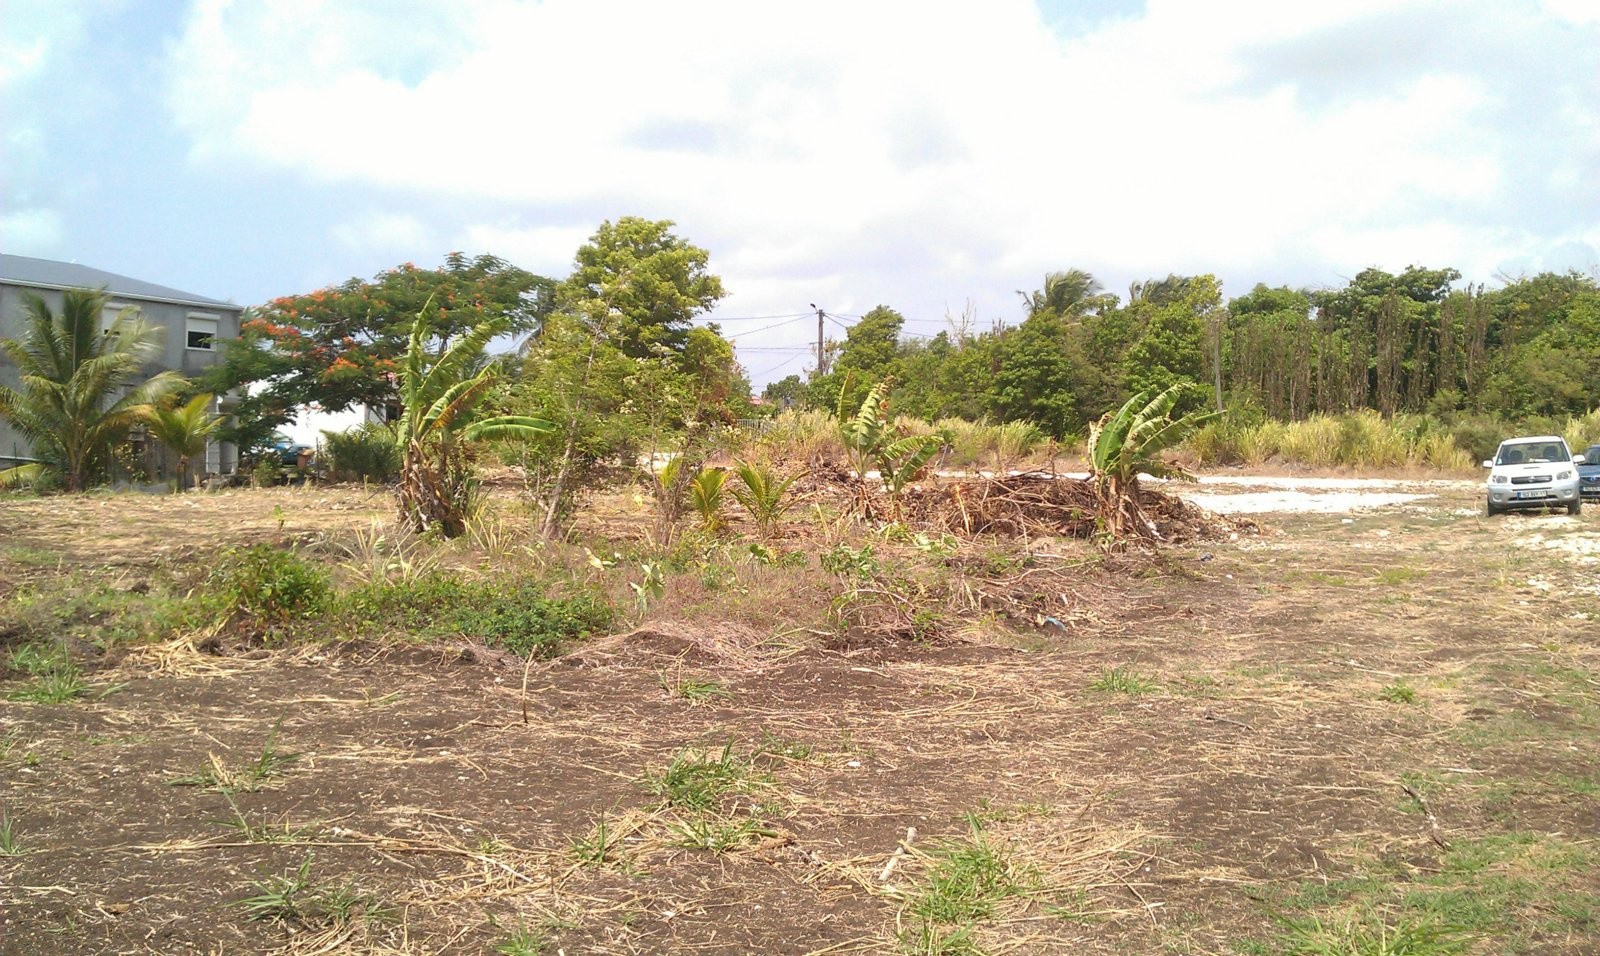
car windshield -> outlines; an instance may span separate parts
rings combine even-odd
[[[1591,465],[1600,465],[1600,444],[1588,446],[1588,448],[1584,453],[1585,462]]]
[[[1533,442],[1509,443],[1501,446],[1494,464],[1501,465],[1512,465],[1516,464],[1562,462],[1570,461],[1570,456],[1561,442]]]

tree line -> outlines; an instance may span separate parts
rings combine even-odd
[[[1381,413],[1484,414],[1508,420],[1587,413],[1600,401],[1600,289],[1593,278],[1576,272],[1519,278],[1491,291],[1481,284],[1458,285],[1459,271],[1412,266],[1398,274],[1367,268],[1340,289],[1314,290],[1258,286],[1226,302],[1214,275],[1176,276],[1134,284],[1125,299],[1105,292],[1090,274],[1077,270],[1047,275],[1041,290],[1022,294],[1023,319],[976,332],[962,319],[931,338],[907,337],[902,314],[884,305],[867,312],[838,345],[830,374],[805,380],[796,375],[770,385],[763,394],[776,400],[830,408],[838,393],[892,374],[901,384],[894,398],[899,412],[920,417],[1032,421],[1056,436],[1080,435],[1102,412],[1144,388],[1187,383],[1189,408],[1210,402],[1219,383],[1229,412],[1287,420],[1366,409]]]

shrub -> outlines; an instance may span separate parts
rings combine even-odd
[[[781,517],[794,504],[792,499],[785,500],[789,487],[801,476],[797,474],[784,478],[778,477],[770,468],[759,464],[742,462],[737,465],[735,472],[742,485],[729,487],[729,492],[749,514],[762,535],[769,536],[773,533]]]
[[[231,549],[225,552],[221,563],[208,581],[220,594],[228,610],[271,623],[278,623],[307,618],[324,611],[328,607],[332,594],[328,574],[322,569],[304,560],[292,552],[276,549],[266,545],[256,545],[243,549]]]
[[[400,460],[393,430],[386,425],[368,422],[343,432],[324,431],[320,457],[327,461],[328,477],[334,481],[357,481],[383,483],[392,482],[399,474]]]
[[[345,610],[358,628],[399,631],[426,638],[467,637],[523,655],[554,656],[567,642],[605,631],[615,622],[614,608],[588,594],[565,598],[550,598],[532,581],[479,583],[433,574],[411,581],[373,584],[353,591],[344,600]]]

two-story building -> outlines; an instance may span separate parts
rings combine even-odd
[[[64,290],[81,287],[107,292],[106,324],[125,307],[135,307],[145,322],[162,330],[160,350],[145,367],[148,375],[170,368],[192,378],[220,360],[220,341],[238,337],[241,306],[74,263],[0,253],[0,338],[17,339],[25,333],[26,293],[40,296],[54,312],[61,310]],[[5,422],[0,420],[0,468],[31,460],[31,452],[25,440]],[[231,474],[237,462],[233,446],[214,442],[208,449],[203,471],[213,474]],[[20,384],[18,368],[0,354],[0,382],[16,389]],[[160,449],[150,448],[147,452],[157,468],[166,463]],[[227,405],[224,399],[216,410],[225,414]]]

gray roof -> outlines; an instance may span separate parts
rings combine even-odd
[[[18,285],[54,289],[85,288],[97,289],[104,288],[117,297],[239,310],[237,305],[78,264],[0,253],[0,282]]]

